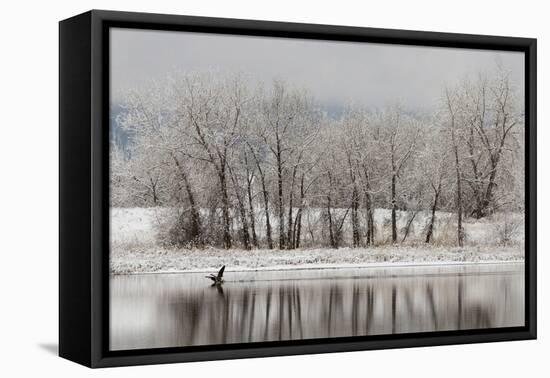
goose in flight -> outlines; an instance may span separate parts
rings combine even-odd
[[[225,268],[225,264],[219,271],[217,274],[218,275],[210,274],[209,276],[205,276],[205,277],[210,279],[214,282],[213,285],[221,285],[223,282],[223,275]]]

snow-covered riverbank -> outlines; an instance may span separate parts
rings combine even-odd
[[[183,249],[137,248],[132,250],[113,248],[110,261],[111,274],[151,273],[158,272],[183,272],[214,271],[225,264],[228,271],[261,270],[306,269],[407,265],[424,265],[468,263],[519,262],[524,260],[523,249],[517,246],[503,247],[469,247],[465,248],[451,247],[402,246],[385,246],[372,248],[308,249],[286,250],[242,250],[238,249],[226,250],[211,248],[187,250]]]
[[[396,245],[380,243],[376,247],[362,248],[304,248],[291,250],[265,249],[249,250],[237,249],[225,250],[213,247],[189,250],[164,247],[156,240],[159,228],[169,209],[157,208],[142,208],[124,209],[111,209],[111,252],[110,261],[111,273],[116,274],[192,271],[214,271],[225,264],[228,271],[259,270],[317,269],[322,268],[415,265],[481,263],[523,261],[523,230],[519,226],[515,232],[510,234],[510,244],[503,246],[501,234],[503,229],[502,216],[491,219],[465,221],[466,245],[462,248],[439,243],[428,245],[423,242],[425,235],[424,231],[428,216],[424,213],[417,215],[407,243]],[[435,232],[440,234],[439,241],[445,241],[445,232],[450,233],[450,238],[454,237],[455,227],[452,223],[452,217],[449,213],[438,212],[439,224]],[[384,241],[384,224],[388,222],[390,215],[389,210],[377,209],[375,213],[375,221],[379,234],[375,240]],[[521,225],[519,214],[508,214],[503,218],[515,220]],[[407,213],[403,212],[398,223],[402,226],[407,217]],[[316,213],[312,210],[312,220]],[[257,224],[259,232],[263,228]],[[351,230],[346,230],[347,234],[351,234]]]

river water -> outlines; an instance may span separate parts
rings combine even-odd
[[[112,276],[110,283],[110,350],[117,350],[317,338],[520,326],[524,325],[524,264],[484,264],[426,267],[406,267],[240,272],[226,271],[222,287],[212,287],[203,273],[149,274]]]

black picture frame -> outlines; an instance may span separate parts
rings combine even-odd
[[[364,350],[534,339],[536,335],[536,138],[536,39],[396,30],[213,18],[93,10],[60,22],[59,27],[59,213],[59,356],[90,367],[101,367],[257,357]],[[109,142],[109,48],[108,31],[110,27],[182,31],[343,41],[371,42],[392,44],[516,51],[525,52],[526,197],[525,296],[525,326],[521,327],[338,338],[272,342],[115,351],[108,351],[109,291],[109,222],[108,186]]]

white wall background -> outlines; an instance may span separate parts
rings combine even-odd
[[[545,107],[548,103],[549,76],[546,70],[550,48],[550,29],[545,2],[525,0],[511,2],[468,0],[443,1],[407,0],[350,1],[346,0],[320,1],[279,0],[275,1],[219,0],[55,1],[4,1],[0,26],[0,91],[1,95],[0,128],[0,375],[6,377],[47,375],[61,377],[101,376],[116,377],[193,377],[197,376],[238,377],[289,377],[299,375],[322,377],[363,376],[484,377],[544,376],[548,374],[549,328],[545,318],[549,311],[549,302],[542,297],[547,294],[549,268],[546,253],[550,246],[544,235],[549,225],[550,201],[543,194],[549,190],[550,178],[545,172],[550,160],[550,149],[545,148],[550,141],[550,132],[546,127]],[[57,332],[58,162],[58,26],[56,22],[92,8],[330,24],[533,37],[539,38],[538,122],[539,148],[539,254],[539,341],[532,341],[332,354],[111,369],[93,371],[56,357]]]

